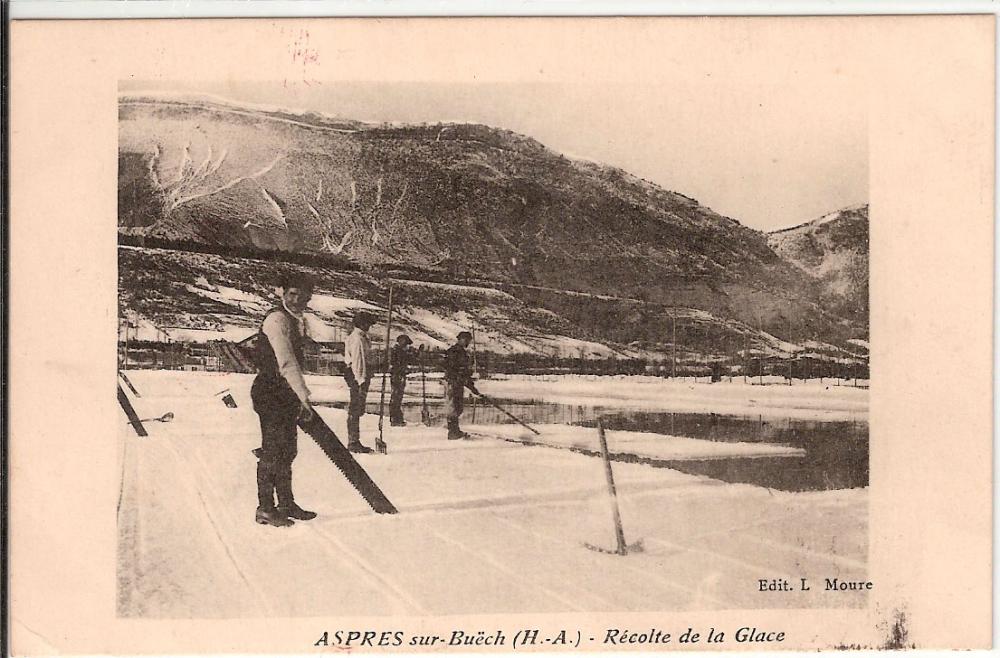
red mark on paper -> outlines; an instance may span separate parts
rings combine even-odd
[[[320,60],[319,51],[310,44],[310,35],[308,29],[300,29],[292,31],[292,40],[288,47],[292,61],[297,67],[301,66],[301,80],[292,80],[292,85],[300,81],[309,86],[316,84],[322,84],[314,75],[319,65]],[[287,77],[284,82],[285,88],[289,83]]]

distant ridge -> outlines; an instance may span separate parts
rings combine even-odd
[[[410,267],[433,270],[453,279],[477,278],[636,299],[672,306],[701,309],[723,318],[733,318],[776,333],[842,340],[867,336],[867,318],[841,315],[827,308],[823,283],[774,251],[767,235],[716,213],[691,198],[607,165],[567,158],[525,135],[477,124],[387,125],[188,95],[157,97],[135,92],[119,97],[119,231],[127,240],[154,239],[160,244],[205,244],[277,253],[334,255],[366,267]]]
[[[769,244],[780,256],[802,270],[821,284],[824,301],[840,314],[860,324],[868,322],[869,304],[869,209],[867,204],[859,204],[836,211],[800,225],[771,232],[768,237]]]

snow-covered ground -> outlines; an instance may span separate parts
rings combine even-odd
[[[490,438],[447,442],[442,428],[385,426],[389,455],[362,455],[357,458],[399,510],[399,515],[376,516],[308,437],[300,433],[294,483],[299,503],[321,514],[316,520],[281,529],[254,524],[256,460],[249,451],[260,444],[259,426],[249,401],[250,375],[131,370],[128,375],[143,397],[131,396],[141,419],[175,413],[171,423],[146,422],[150,437],[139,439],[123,420],[120,432],[122,483],[119,511],[119,613],[124,616],[172,618],[456,614],[476,613],[860,606],[864,594],[824,592],[824,578],[863,579],[867,560],[867,489],[789,494],[631,463],[613,463],[626,539],[631,544],[641,540],[643,550],[624,557],[592,551],[584,543],[612,549],[614,541],[602,461],[579,453]],[[724,450],[749,456],[763,446],[650,436],[635,432],[608,432],[612,451],[652,452],[678,458],[706,457]],[[528,395],[600,395],[598,386],[509,380],[483,383],[485,391],[508,398],[518,386]],[[764,396],[772,409],[820,408],[821,400],[860,405],[863,391],[825,391],[812,397]],[[616,405],[631,392],[654,401],[665,392],[642,393],[657,384],[624,379],[600,384]],[[542,442],[564,445],[595,439],[593,429],[540,426]],[[760,592],[758,579],[809,577],[811,592]],[[309,378],[313,389],[339,399],[342,385],[334,378]],[[321,407],[319,411],[338,435],[344,432],[345,412]],[[369,414],[362,419],[363,442],[373,444],[377,419]],[[477,433],[521,435],[511,426],[476,426]],[[735,400],[738,394],[715,395],[718,385],[693,385],[703,395]],[[228,388],[240,407],[227,409],[217,394]],[[685,388],[678,384],[670,389],[676,398]]]

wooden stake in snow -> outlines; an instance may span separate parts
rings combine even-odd
[[[748,383],[748,379],[749,363],[748,359],[749,353],[749,334],[748,332],[744,334],[745,342],[744,340],[743,362],[743,366],[744,384]]]
[[[426,383],[424,359],[424,346],[421,344],[420,357],[420,366],[422,397],[421,420],[422,424],[429,427],[431,423],[429,409],[427,405],[426,390]]]
[[[602,420],[598,418],[597,425],[601,450],[612,509],[613,519],[616,535],[617,549],[616,553],[619,555],[626,555],[627,551],[623,530],[611,465],[610,461],[605,432]]]
[[[676,379],[676,366],[677,362],[676,347],[676,314],[673,312],[671,316],[672,320],[672,373],[671,375],[672,379]]]
[[[381,454],[387,454],[387,447],[384,441],[383,434],[383,422],[386,387],[386,381],[389,377],[390,363],[390,340],[391,324],[393,308],[393,288],[390,280],[389,292],[385,347],[384,355],[384,370],[382,380],[379,409],[378,432],[378,436],[376,440],[376,451]]]

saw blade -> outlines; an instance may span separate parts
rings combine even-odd
[[[398,511],[327,424],[314,412],[310,421],[299,422],[299,426],[312,437],[331,461],[375,512],[382,514],[394,514]]]

